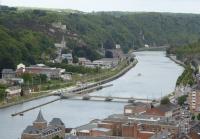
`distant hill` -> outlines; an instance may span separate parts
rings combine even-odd
[[[77,11],[69,10],[46,9],[12,8],[4,6],[1,6],[0,17],[0,68],[11,68],[16,66],[20,62],[31,64],[45,61],[55,57],[55,51],[54,42],[60,42],[62,38],[62,32],[51,27],[53,22],[61,22],[66,25],[67,30],[64,34],[67,44],[69,50],[65,51],[72,51],[74,56],[84,56],[92,60],[99,58],[102,46],[105,48],[114,48],[115,44],[120,44],[125,53],[129,50],[129,49],[143,47],[145,43],[151,46],[172,45],[186,45],[197,41],[200,37],[200,15],[196,14],[184,14],[162,13],[151,13],[111,12],[86,13]],[[55,33],[51,33],[50,29],[54,29]]]

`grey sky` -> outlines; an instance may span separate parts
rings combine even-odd
[[[3,5],[16,6],[36,7],[51,8],[72,9],[89,12],[94,11],[149,11],[164,12],[168,12],[189,13],[200,13],[200,0],[0,0]]]

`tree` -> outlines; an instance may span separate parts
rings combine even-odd
[[[185,96],[178,97],[178,103],[181,107],[187,99],[187,95],[183,95]]]
[[[167,97],[165,97],[161,99],[161,104],[164,105],[171,103],[170,102],[169,98]]]
[[[200,112],[197,116],[197,118],[200,122]]]
[[[66,59],[64,59],[63,58],[62,63],[67,64],[68,64],[68,60]]]
[[[0,100],[4,98],[6,95],[6,91],[5,93],[6,86],[1,84],[0,85]]]
[[[42,83],[46,83],[47,82],[47,78],[48,78],[46,74],[41,74],[39,75]]]
[[[62,139],[64,138],[60,137],[58,135],[52,138],[53,139]]]
[[[25,83],[33,81],[32,80],[33,75],[32,75],[28,73],[24,73],[24,75],[23,73],[21,77],[23,78],[23,79]]]
[[[195,115],[192,115],[191,119],[194,120],[195,120]]]

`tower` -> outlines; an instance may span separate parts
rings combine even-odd
[[[43,129],[47,127],[47,122],[43,117],[41,110],[40,110],[36,119],[33,123],[33,126],[38,129]]]

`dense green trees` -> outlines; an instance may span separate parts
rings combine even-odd
[[[178,77],[176,85],[180,85],[181,84],[185,86],[185,85],[189,85],[192,86],[195,82],[195,80],[193,76],[193,70],[190,66],[186,66],[188,67],[185,67],[185,69],[181,76],[179,76],[179,79]]]
[[[162,98],[160,103],[161,105],[165,105],[170,103],[170,101],[168,97],[163,97],[165,98]]]
[[[186,95],[182,95],[184,96],[178,97],[178,103],[181,107],[187,99],[188,96]]]
[[[60,21],[67,26],[67,30],[65,37],[67,41],[67,45],[70,50],[72,50],[74,57],[80,56],[84,56],[92,60],[96,59],[101,57],[100,52],[102,45],[106,48],[114,48],[115,44],[120,44],[123,50],[126,52],[134,46],[136,48],[144,46],[144,44],[154,45],[158,46],[167,44],[176,45],[188,44],[199,39],[200,31],[200,15],[186,14],[156,13],[133,13],[119,12],[97,13],[79,13],[81,12],[74,13],[38,10],[18,10],[15,8],[2,7],[5,9],[0,11],[0,69],[5,68],[14,68],[18,63],[22,62],[26,64],[32,64],[46,61],[52,57],[55,57],[55,49],[53,44],[60,41],[61,34],[49,32],[49,28],[51,28],[51,23]],[[197,51],[199,48],[190,51]]]
[[[5,93],[6,86],[1,84],[0,85],[0,100],[4,99],[6,96],[6,91]]]

